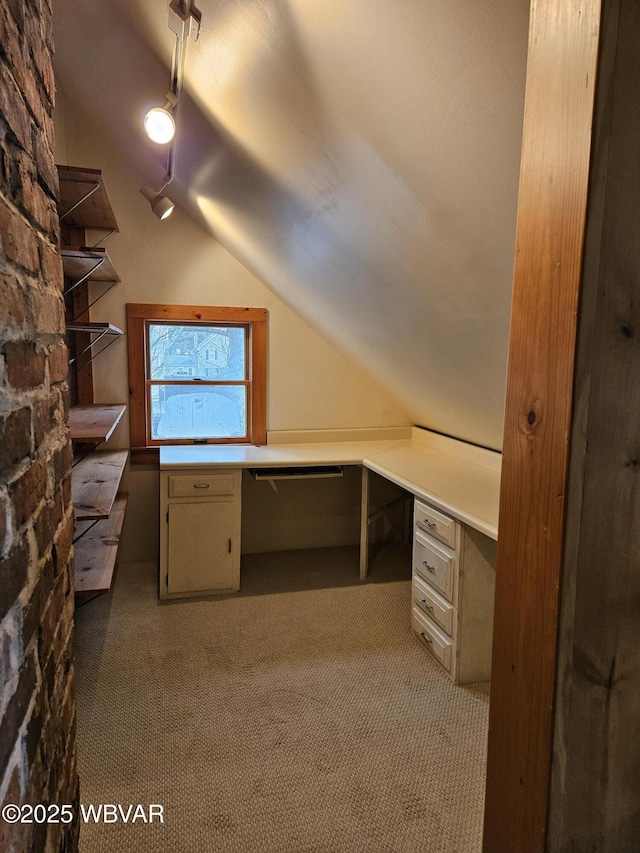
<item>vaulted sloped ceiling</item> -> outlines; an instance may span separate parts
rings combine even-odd
[[[497,449],[501,443],[528,22],[527,0],[199,0],[203,28],[198,43],[189,42],[172,195],[198,221],[308,321],[393,391],[416,423]],[[141,180],[160,183],[165,169],[164,155],[145,138],[140,120],[150,104],[161,102],[168,88],[172,43],[165,0],[54,0],[57,76],[65,92],[86,113],[95,118]]]

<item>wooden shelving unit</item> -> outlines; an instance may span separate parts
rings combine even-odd
[[[126,410],[126,406],[122,405],[79,405],[71,408],[69,422],[72,442],[98,444],[108,440],[117,426]]]
[[[119,231],[111,206],[100,170],[58,165],[60,196],[58,204],[58,215],[63,226],[93,231],[106,231],[112,233]]]
[[[120,492],[116,498],[108,518],[92,523],[87,521],[79,522],[78,529],[86,528],[86,533],[81,532],[81,537],[75,542],[75,565],[74,588],[76,596],[84,596],[95,595],[109,591],[115,569],[120,536],[123,527],[128,495]]]
[[[110,514],[115,501],[128,456],[128,450],[95,450],[82,459],[73,469],[72,484],[72,500],[76,521],[107,519]]]
[[[67,340],[70,352],[70,388],[72,399],[69,421],[75,459],[72,470],[72,499],[76,521],[75,550],[75,592],[77,596],[97,595],[109,590],[115,569],[120,535],[124,521],[127,497],[118,491],[128,455],[128,450],[95,449],[111,437],[127,407],[123,405],[98,405],[94,403],[92,361],[125,333],[112,323],[92,321],[90,308],[120,281],[106,250],[96,245],[118,230],[100,170],[58,165],[60,196],[58,206],[63,244],[61,250],[65,280],[64,290],[66,309]]]
[[[76,248],[68,247],[62,247],[61,253],[65,278],[65,286],[64,295],[67,300],[81,285],[86,282],[92,285],[98,285],[102,287],[101,291],[81,313],[85,313],[111,290],[120,280],[105,249],[81,247]],[[80,320],[80,316],[72,312],[74,321]]]
[[[73,322],[66,325],[67,330],[79,332],[86,332],[90,334],[94,334],[103,335],[103,334],[119,336],[125,334],[122,330],[110,323],[102,322],[89,322],[79,323]]]

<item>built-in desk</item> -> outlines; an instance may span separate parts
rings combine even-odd
[[[373,472],[393,482],[419,499],[419,505],[434,508],[452,519],[456,538],[439,546],[451,551],[451,561],[461,568],[466,548],[479,551],[465,531],[477,531],[484,539],[497,540],[500,471],[501,454],[413,427],[406,438],[390,437],[376,440],[320,441],[299,440],[288,443],[270,443],[264,446],[232,445],[197,445],[165,446],[160,449],[161,488],[161,542],[160,595],[164,598],[215,592],[232,592],[240,587],[240,477],[242,469],[300,469],[330,466],[356,465],[362,468],[360,575],[363,580],[367,575],[369,524],[369,471]],[[198,565],[211,564],[213,557],[220,570],[216,578],[205,586]],[[458,594],[461,584],[457,576],[452,579],[450,601],[455,614],[462,609]],[[420,541],[431,534],[438,540],[437,513],[430,532],[427,527],[417,533]],[[171,566],[184,575],[178,581],[171,577]],[[419,632],[426,644],[433,642],[424,632]],[[492,589],[483,596],[492,602]],[[483,561],[489,565],[495,560],[490,556]]]

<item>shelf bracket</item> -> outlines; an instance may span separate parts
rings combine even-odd
[[[104,264],[105,260],[104,258],[100,258],[92,268],[88,272],[72,285],[68,288],[63,291],[63,295],[67,295],[69,294],[88,279],[92,274]]]
[[[81,205],[99,189],[100,183],[96,181],[92,183],[91,188],[79,201],[72,205],[69,209],[59,216],[60,221],[64,220],[69,215]],[[81,183],[88,184],[89,182],[85,180],[81,181],[75,181],[75,183]]]
[[[115,233],[115,229],[107,229],[105,234],[88,248],[95,248],[101,244],[105,240],[113,234]],[[88,229],[91,230],[98,230],[98,229]],[[100,230],[104,229],[99,229]]]
[[[106,295],[112,288],[116,286],[119,282],[115,281],[108,284],[110,285],[104,289],[91,303],[78,314],[73,316],[74,322],[77,320]],[[71,292],[71,289],[68,291],[66,292]]]
[[[94,340],[79,353],[76,356],[69,360],[69,365],[73,364],[78,361],[79,358],[86,353],[103,338],[108,334],[108,330],[106,329],[99,333],[97,338]],[[117,335],[97,352],[94,354],[76,369],[78,373],[94,360],[98,356],[102,353],[118,340],[121,335]]]
[[[101,519],[95,519],[81,533],[72,540],[72,544],[74,544],[87,534]]]
[[[72,462],[72,469],[75,467],[94,451],[98,447],[104,442],[99,441],[92,444],[88,450]]]

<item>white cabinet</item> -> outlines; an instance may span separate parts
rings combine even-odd
[[[160,597],[165,598],[237,592],[240,582],[240,541],[241,471],[236,469],[216,472],[191,470],[187,473],[161,472],[160,530]]]
[[[490,679],[491,661],[496,542],[488,537],[416,499],[414,513],[411,625],[416,636],[445,669],[455,683],[462,684]]]

